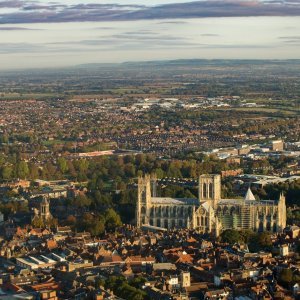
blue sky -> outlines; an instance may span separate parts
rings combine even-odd
[[[100,1],[58,0],[49,1],[43,0],[26,1],[20,0],[0,0],[0,68],[3,69],[68,66],[85,63],[96,63],[186,58],[267,59],[289,59],[300,58],[300,1],[296,0],[283,1],[213,0],[192,1],[188,2],[180,0],[156,0],[150,1],[138,0],[104,0]]]

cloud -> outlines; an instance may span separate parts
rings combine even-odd
[[[282,36],[277,39],[279,39],[283,41],[283,42],[292,46],[299,45],[300,43],[300,35],[298,36]]]
[[[24,2],[20,0],[9,0],[5,1],[5,0],[0,2],[0,7],[1,9],[6,8],[22,8],[24,4]]]
[[[28,30],[42,30],[40,29],[34,29],[22,27],[1,27],[0,25],[0,31],[13,31]]]
[[[95,30],[110,30],[117,29],[115,27],[103,26],[99,27],[92,28]],[[88,30],[90,30],[89,28]]]
[[[76,41],[56,42],[46,44],[52,46],[57,46],[61,45],[66,46],[70,45],[93,46],[113,45],[115,46],[119,44],[134,45],[141,44],[144,48],[147,44],[147,48],[152,46],[165,45],[165,44],[172,45],[198,45],[197,43],[193,43],[189,42],[187,38],[169,35],[162,35],[151,33],[145,35],[141,34],[137,34],[134,32],[127,32],[123,33],[100,37],[97,39],[88,39]]]
[[[125,32],[126,35],[151,35],[155,34],[155,32],[151,30],[136,30],[138,31],[133,31]]]
[[[295,40],[299,40],[300,42],[300,36],[282,36],[280,37],[279,38],[279,39],[288,40],[292,39]]]
[[[131,18],[136,19],[153,19],[168,18],[196,18],[219,17],[231,17],[254,16],[300,16],[300,7],[295,7],[295,5],[283,3],[282,4],[259,1],[246,1],[230,0],[226,1],[214,0],[207,0],[205,1],[197,1],[185,3],[162,5],[141,10],[131,14]]]
[[[201,44],[198,42],[191,41],[186,37],[184,36],[160,34],[150,30],[138,30],[136,31],[131,31],[98,37],[93,39],[87,39],[68,41],[63,41],[47,43],[45,47],[58,51],[62,50],[65,51],[68,49],[73,52],[83,51],[84,48],[87,51],[104,51],[111,50],[109,51],[131,50],[138,51],[136,50],[163,49],[180,49],[188,47],[198,47],[206,44]],[[142,33],[147,32],[147,35]]]
[[[227,45],[221,44],[208,44],[203,46],[203,48],[205,48],[209,49],[210,48],[215,49],[219,48],[220,49],[263,49],[267,48],[274,49],[274,46],[272,45],[266,45],[268,44],[260,45],[242,44],[231,44]]]
[[[46,49],[45,48],[44,45],[39,44],[23,43],[0,43],[0,54],[22,53],[36,53],[41,52]]]
[[[300,45],[300,39],[295,39],[297,40],[287,40],[284,42],[290,45]]]
[[[163,21],[161,22],[157,23],[159,24],[185,24],[188,22],[182,21]]]
[[[168,4],[152,6],[136,5],[106,4],[93,3],[70,5],[54,2],[49,2],[38,0],[34,1],[8,0],[0,1],[0,8],[8,9],[13,8],[12,12],[8,11],[0,12],[0,24],[36,23],[67,22],[98,21],[123,21],[134,20],[157,19],[169,19],[159,23],[183,23],[180,21],[171,19],[177,19],[217,17],[267,16],[300,16],[300,6],[298,0],[280,1],[274,1],[258,0],[254,1],[246,0],[207,0]]]
[[[146,34],[148,35],[140,34],[130,34],[124,33],[126,34],[122,34],[112,35],[112,39],[113,38],[120,41],[123,40],[123,41],[134,40],[140,40],[145,42],[160,41],[173,41],[186,40],[186,39],[182,37],[180,38],[176,36],[166,35]]]
[[[4,13],[0,11],[0,24],[38,23],[69,22],[94,21],[116,20],[119,16],[141,9],[143,7],[134,5],[130,6],[109,4],[92,4],[63,5],[49,2],[47,3],[41,3],[37,2],[29,4],[21,1],[7,1],[1,4],[3,8],[18,8],[18,11],[9,12],[5,11]]]
[[[39,11],[43,10],[56,11],[59,9],[63,9],[68,7],[67,6],[58,4],[52,5],[46,5],[30,4],[32,5],[27,5],[22,7],[22,10],[25,11]]]
[[[217,34],[212,34],[209,33],[205,34],[201,34],[201,36],[206,37],[218,37],[221,35]]]

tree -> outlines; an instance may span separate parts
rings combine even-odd
[[[300,242],[298,242],[296,246],[296,251],[298,254],[299,256],[300,254]]]
[[[45,179],[52,179],[56,178],[57,173],[57,169],[56,168],[51,162],[47,162],[44,166],[42,170],[42,177]]]
[[[73,164],[72,161],[68,160],[67,162],[68,168],[68,172],[72,178],[76,178],[77,177],[77,173]]]
[[[105,229],[105,226],[104,221],[102,217],[97,217],[99,218],[95,218],[94,223],[92,227],[90,229],[91,234],[97,236],[95,235],[99,235],[103,233]]]
[[[126,299],[135,300],[139,300],[148,299],[146,293],[142,290],[135,287],[131,285],[131,283],[126,282],[126,278],[119,276],[120,277],[114,276],[109,276],[107,280],[105,282],[105,288],[108,289],[112,289],[116,295],[122,298]]]
[[[80,208],[85,207],[89,207],[91,204],[91,199],[89,198],[85,195],[83,195],[79,194],[79,195],[75,197],[74,202],[74,204],[75,206]]]
[[[241,239],[244,243],[248,244],[250,240],[254,233],[252,230],[243,230],[239,232],[241,237]]]
[[[83,219],[79,222],[79,226],[81,230],[84,230],[89,232],[93,235],[96,236],[101,234],[104,232],[105,228],[104,218],[101,216],[94,216],[90,213],[85,213],[82,218]]]
[[[5,162],[5,155],[1,153],[0,154],[0,166],[2,166]]]
[[[105,224],[106,228],[112,230],[110,229],[115,229],[117,227],[122,225],[121,219],[119,215],[116,213],[114,209],[110,208],[105,212],[104,216],[105,218]]]
[[[257,233],[252,235],[249,239],[249,250],[253,252],[257,252],[263,250],[267,248],[268,249],[272,246],[272,242],[270,233],[266,232],[260,232],[262,233]]]
[[[57,226],[58,224],[58,220],[56,218],[50,217],[52,218],[48,218],[45,222],[45,226],[48,227],[52,227],[52,228]]]
[[[29,174],[31,179],[35,179],[39,177],[39,170],[36,165],[31,163],[30,165],[29,163],[29,166],[30,174]]]
[[[261,232],[258,236],[258,241],[260,246],[264,248],[269,247],[270,247],[272,246],[272,242],[270,233],[266,232]]]
[[[69,215],[67,218],[66,223],[67,221],[67,225],[72,226],[74,226],[76,223],[76,217],[72,215]]]
[[[10,166],[5,166],[2,170],[2,177],[4,180],[8,180],[12,178],[13,168]]]
[[[146,278],[139,276],[140,277],[136,277],[131,280],[130,281],[129,283],[130,285],[136,287],[134,288],[139,288],[143,286],[147,280],[146,279]]]
[[[100,277],[96,277],[95,280],[95,287],[97,288],[104,287],[105,283],[105,280],[103,279],[99,276]]]
[[[128,177],[133,177],[135,176],[135,172],[136,172],[135,168],[133,164],[129,163],[130,164],[125,165],[124,172],[125,170],[125,175]]]
[[[157,170],[156,168],[154,174],[156,174],[157,178],[163,178],[164,176],[164,172],[161,168],[157,168]]]
[[[227,230],[226,230],[221,233],[221,237],[222,241],[228,243],[232,245],[235,243],[239,242],[241,239],[240,233],[237,230],[229,229]]]
[[[288,286],[289,285],[293,282],[293,271],[290,269],[284,269],[280,272],[279,277],[279,281]]]
[[[25,179],[29,174],[29,169],[28,164],[24,161],[20,161],[17,165],[16,171],[17,175],[18,178]]]
[[[145,161],[145,155],[143,154],[137,154],[135,158],[135,161],[138,166],[142,165]]]
[[[63,175],[64,174],[68,171],[68,164],[65,158],[61,157],[59,157],[57,162],[58,164],[59,169]]]
[[[89,165],[89,161],[85,159],[81,159],[78,161],[74,162],[75,166],[78,168],[79,172],[84,173],[88,170]]]
[[[38,216],[37,216],[33,218],[31,223],[33,227],[39,228],[43,228],[45,225],[42,218]]]

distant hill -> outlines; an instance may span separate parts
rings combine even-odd
[[[206,59],[180,59],[176,60],[168,60],[146,61],[127,62],[119,63],[97,63],[83,64],[72,67],[73,68],[82,68],[113,67],[111,68],[118,67],[126,67],[131,66],[129,67],[148,66],[190,66],[188,65],[197,66],[209,66],[207,65],[216,66],[222,66],[245,65],[275,65],[300,64],[300,59],[284,60],[246,60],[238,59],[234,60],[220,59],[214,59],[210,60]]]

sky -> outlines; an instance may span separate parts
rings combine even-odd
[[[277,0],[204,0],[200,1],[168,0],[88,0],[84,1],[74,0],[36,0],[32,1],[14,0],[0,0],[0,70],[10,69],[58,67],[70,66],[88,63],[116,63],[128,61],[141,61],[179,59],[300,59],[300,0],[281,1]]]

